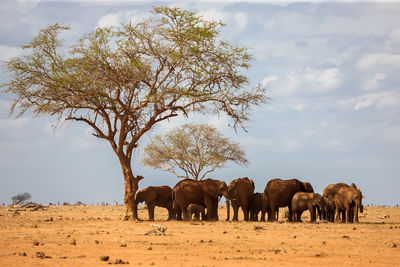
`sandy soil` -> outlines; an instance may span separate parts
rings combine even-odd
[[[126,263],[136,266],[270,266],[400,266],[400,208],[366,207],[359,224],[306,223],[288,223],[282,218],[276,223],[254,222],[188,222],[166,221],[167,214],[164,209],[156,208],[156,219],[154,223],[168,228],[165,236],[142,235],[153,228],[148,221],[139,222],[123,221],[123,206],[50,206],[46,211],[21,211],[18,216],[4,207],[0,207],[0,266],[99,266]],[[139,210],[139,217],[147,220],[147,211],[143,208]],[[226,217],[226,210],[222,206],[218,211],[221,219]],[[108,261],[101,261],[101,256],[109,256]],[[304,212],[304,219],[308,221],[308,212]]]

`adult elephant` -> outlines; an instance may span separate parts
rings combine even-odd
[[[218,203],[219,197],[223,196],[227,199],[229,199],[228,195],[227,186],[225,182],[217,180],[212,179],[208,179],[197,181],[190,179],[186,179],[177,183],[173,189],[173,198],[174,212],[179,213],[181,212],[183,216],[183,220],[188,220],[187,208],[189,204],[197,204],[204,205],[207,210],[207,220],[218,220]],[[178,217],[179,220],[179,214]]]
[[[171,220],[173,215],[172,211],[173,207],[172,196],[172,189],[168,186],[150,186],[137,192],[135,199],[135,206],[144,201],[147,206],[149,219],[149,220],[154,222],[154,212],[155,206],[166,208],[168,211],[168,220]]]
[[[310,222],[315,222],[316,220],[316,210],[318,210],[318,214],[322,214],[320,208],[323,202],[323,198],[320,194],[316,193],[297,192],[293,197],[292,200],[291,204],[293,215],[293,221],[295,221],[302,222],[301,217],[302,213],[306,210],[309,210],[310,214]]]
[[[296,179],[283,180],[278,178],[270,180],[266,185],[264,192],[264,196],[268,201],[268,221],[274,221],[278,219],[275,215],[278,211],[279,207],[288,207],[289,211],[289,221],[292,221],[292,211],[291,202],[294,195],[298,192],[306,192],[313,193],[313,190],[311,184],[308,185]]]
[[[340,182],[342,183],[330,184],[324,189],[322,197],[323,196],[324,199],[326,204],[325,208],[322,212],[323,215],[323,219],[328,221],[330,222],[334,222],[335,218],[336,207],[334,199],[335,195],[340,189],[345,188],[351,187],[355,189],[357,189],[357,187],[353,182],[350,187],[348,184],[344,183]],[[345,217],[344,212],[342,212],[342,216]]]
[[[361,190],[357,188],[351,187],[342,187],[335,195],[334,200],[336,208],[336,221],[340,221],[339,215],[342,211],[342,222],[345,222],[347,218],[347,222],[351,223],[353,222],[353,218],[355,215],[355,222],[358,222],[358,210],[360,210],[360,213],[363,213],[362,196]],[[356,210],[354,213],[354,208]]]
[[[255,188],[254,183],[252,180],[246,177],[238,178],[233,180],[228,186],[228,194],[229,200],[227,200],[227,222],[230,218],[230,206],[229,199],[231,202],[234,213],[232,221],[238,221],[238,213],[239,207],[241,207],[244,215],[244,220],[247,221],[249,220],[249,207],[250,203],[253,198]]]

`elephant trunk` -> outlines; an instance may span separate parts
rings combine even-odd
[[[227,214],[226,222],[227,221],[231,220],[230,219],[230,200],[228,199],[226,199]]]
[[[320,222],[322,219],[322,211],[319,205],[316,206],[319,218]]]

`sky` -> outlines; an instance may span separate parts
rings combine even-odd
[[[239,143],[245,151],[250,163],[246,168],[231,164],[207,176],[228,182],[239,177],[248,177],[254,180],[257,192],[263,192],[267,182],[274,178],[290,179],[295,178],[312,183],[315,191],[321,193],[328,184],[340,182],[354,183],[364,192],[363,204],[386,205],[400,205],[400,74],[400,2],[316,1],[310,2],[222,1],[216,2],[180,1],[160,4],[187,9],[210,20],[219,20],[226,24],[220,35],[235,45],[248,47],[255,60],[246,74],[250,81],[249,89],[260,83],[266,87],[269,100],[266,104],[253,108],[250,121],[245,124],[248,132],[232,130],[228,117],[178,117],[157,126],[150,134],[161,134],[186,122],[207,122],[219,129],[224,135]],[[123,203],[124,181],[119,163],[109,144],[92,136],[89,128],[77,122],[63,122],[54,129],[56,119],[49,116],[35,117],[28,113],[17,119],[9,112],[12,95],[0,92],[0,203],[10,204],[12,196],[22,192],[29,192],[34,202],[49,203],[81,201],[87,203]],[[1,64],[22,53],[21,46],[27,44],[40,29],[55,23],[72,26],[72,30],[64,35],[66,42],[71,43],[97,27],[116,26],[121,22],[138,21],[150,15],[150,8],[161,3],[153,1],[13,1],[1,0],[0,5],[0,58]],[[133,161],[133,173],[145,176],[139,185],[139,189],[152,185],[168,185],[173,187],[179,180],[170,173],[148,169],[141,164],[143,149],[150,138],[147,134],[140,142]],[[0,73],[0,84],[7,83],[12,77],[3,66]]]

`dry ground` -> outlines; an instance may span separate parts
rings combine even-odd
[[[5,207],[0,207],[0,266],[104,266],[117,263],[128,262],[132,266],[265,266],[400,266],[400,208],[366,207],[359,224],[306,223],[289,223],[282,219],[276,223],[254,222],[188,222],[166,221],[167,214],[164,209],[156,208],[156,224],[167,227],[166,236],[141,235],[153,228],[148,221],[139,222],[123,221],[123,206],[51,206],[45,211],[21,211],[19,215],[15,215]],[[147,210],[141,208],[138,216],[147,220]],[[221,220],[226,218],[226,209],[221,206],[219,213]],[[109,256],[109,261],[101,261],[100,256]],[[389,214],[389,218],[381,219],[377,217]]]

